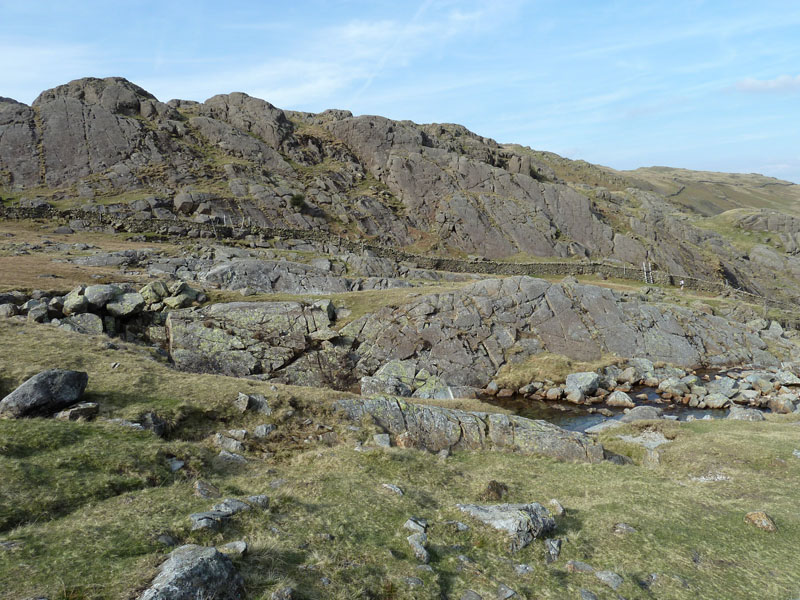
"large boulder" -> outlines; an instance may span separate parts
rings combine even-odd
[[[139,596],[139,600],[202,600],[206,599],[223,600],[245,600],[244,582],[228,557],[213,548],[194,545],[184,545],[173,551],[148,589]]]
[[[14,418],[36,416],[45,416],[59,411],[77,402],[83,393],[88,382],[88,373],[68,370],[51,369],[39,373],[29,379],[0,401],[0,415]]]

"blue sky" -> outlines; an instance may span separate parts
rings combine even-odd
[[[621,169],[660,165],[719,171],[758,172],[800,183],[800,3],[795,1],[546,1],[385,1],[203,2],[49,2],[0,0],[0,94],[29,103],[43,90],[82,76],[125,76],[165,101],[174,97],[203,100],[217,93],[244,91],[283,108],[310,111],[338,108],[420,122],[458,122],[482,135]]]

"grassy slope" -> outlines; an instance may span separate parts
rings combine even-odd
[[[661,574],[651,591],[658,598],[787,597],[800,591],[793,558],[800,531],[795,498],[800,461],[793,457],[798,426],[785,417],[758,424],[731,422],[661,425],[674,441],[666,449],[661,467],[567,464],[541,458],[494,452],[458,453],[445,461],[415,450],[353,452],[353,443],[370,437],[371,427],[353,433],[326,410],[335,392],[285,387],[216,376],[176,373],[136,349],[107,350],[103,339],[61,332],[50,326],[0,322],[0,361],[5,391],[46,365],[87,369],[90,374],[88,398],[102,402],[104,415],[130,417],[152,407],[176,423],[170,441],[101,423],[68,423],[44,420],[0,421],[0,514],[17,524],[0,528],[1,540],[23,542],[22,547],[0,553],[0,598],[42,594],[52,598],[129,598],[146,585],[167,552],[154,538],[165,531],[184,542],[215,544],[243,538],[251,544],[250,554],[235,562],[246,579],[251,598],[266,599],[276,586],[291,582],[308,598],[421,598],[458,597],[468,587],[492,597],[499,581],[532,598],[576,597],[581,586],[612,597],[593,576],[566,574],[565,560],[576,559],[619,572],[626,580],[619,593],[628,598],[652,597],[635,583],[654,572]],[[512,557],[502,535],[470,521],[456,510],[455,503],[476,501],[491,478],[508,483],[512,502],[561,500],[569,515],[560,521],[558,536],[567,538],[560,561],[545,567],[540,541]],[[291,404],[298,414],[279,426],[282,435],[265,446],[250,446],[250,464],[238,471],[219,469],[211,458],[215,452],[203,438],[210,432],[272,420],[235,415],[228,402],[241,389],[265,392],[279,413]],[[268,512],[239,515],[220,533],[190,532],[187,514],[208,509],[214,502],[192,496],[191,483],[197,476],[214,482],[228,495],[267,493],[273,502]],[[433,572],[419,571],[407,545],[402,524],[411,514],[429,519]],[[753,509],[765,509],[776,519],[780,532],[770,535],[745,525],[742,515]],[[318,422],[331,426],[345,443],[329,447],[319,442],[303,443]],[[165,458],[171,454],[187,460],[187,467],[173,475],[165,470]],[[615,522],[626,521],[639,531],[624,537],[610,532]],[[470,523],[470,531],[460,534],[442,522],[455,518]],[[400,485],[407,493],[399,498],[380,488],[383,481]],[[642,453],[607,436],[606,444],[637,457]],[[725,474],[729,481],[699,483],[690,476]],[[518,577],[512,569],[519,562],[531,563],[534,572]],[[423,588],[408,588],[405,577],[421,577]],[[260,458],[266,449],[277,453],[269,459]],[[275,489],[269,483],[280,478],[286,482]],[[460,554],[476,561],[463,565]]]
[[[800,213],[800,185],[757,174],[721,173],[662,167],[652,167],[618,172],[642,187],[651,188],[668,197],[670,201],[705,215],[711,216],[729,210],[739,208],[768,208],[791,214]]]

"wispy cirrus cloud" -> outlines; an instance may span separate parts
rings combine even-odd
[[[800,93],[800,75],[781,75],[775,78],[762,80],[753,78],[746,78],[736,83],[735,87],[738,91],[752,93]]]

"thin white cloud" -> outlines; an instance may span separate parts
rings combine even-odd
[[[796,93],[800,92],[800,75],[793,76],[789,75],[781,75],[772,79],[761,80],[753,78],[747,78],[736,83],[736,89],[743,92],[758,93]]]

